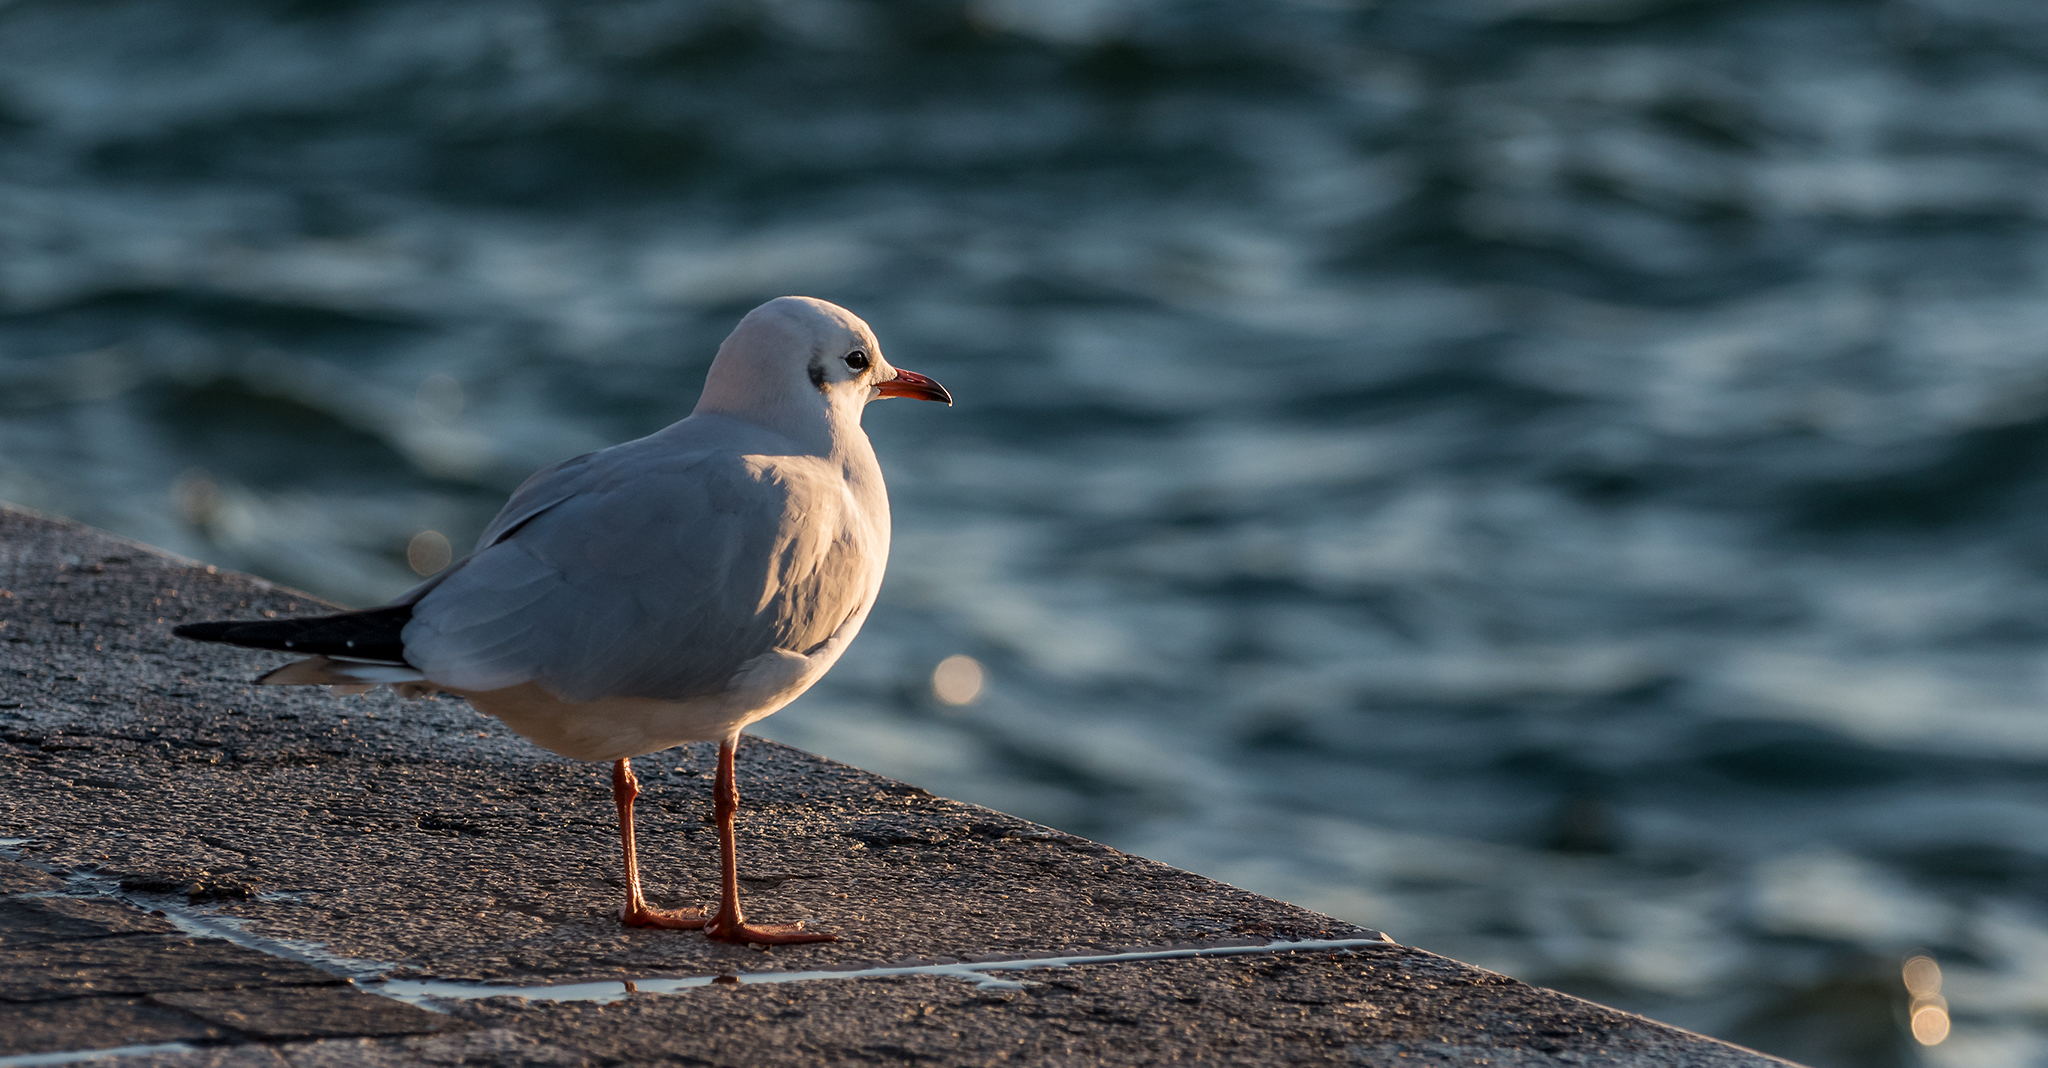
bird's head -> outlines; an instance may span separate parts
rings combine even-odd
[[[751,310],[722,344],[710,370],[696,411],[724,413],[786,430],[790,423],[849,416],[855,421],[868,401],[885,397],[908,397],[952,404],[950,394],[931,378],[892,366],[883,355],[871,328],[860,318],[835,304],[809,297],[785,295]]]

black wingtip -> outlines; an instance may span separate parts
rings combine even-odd
[[[312,655],[333,655],[404,664],[402,631],[413,613],[409,604],[315,617],[271,618],[251,620],[206,621],[175,626],[171,632],[177,638]]]
[[[174,637],[200,641],[225,641],[227,630],[237,624],[233,621],[210,621],[175,626],[172,632]]]

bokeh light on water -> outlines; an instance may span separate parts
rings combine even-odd
[[[944,705],[957,707],[973,704],[980,696],[985,683],[985,671],[981,664],[973,658],[962,654],[956,654],[943,659],[934,670],[931,679],[933,695]]]
[[[1311,3],[370,0],[347,4],[19,0],[0,9],[0,496],[358,604],[418,582],[420,531],[466,546],[509,489],[539,465],[654,429],[687,411],[716,342],[754,302],[795,291],[843,302],[875,324],[891,358],[946,382],[959,406],[880,405],[868,419],[891,479],[898,542],[888,588],[856,650],[816,692],[759,726],[770,735],[1388,930],[1398,938],[1821,1065],[2019,1068],[2048,1052],[2048,226],[2048,8],[2016,1],[1447,0]],[[1899,963],[1910,952],[1941,960],[1944,1040],[1923,1046]],[[986,674],[973,704],[936,705],[934,662],[967,649]]]
[[[447,538],[437,531],[425,530],[413,536],[408,543],[406,553],[408,564],[417,575],[430,576],[446,568],[453,560],[452,548]]]
[[[1942,974],[1939,964],[1932,957],[1918,955],[1907,958],[1902,967],[1902,980],[1911,999],[1907,1010],[1910,1030],[1915,1040],[1924,1046],[1938,1045],[1946,1039],[1951,1029],[1946,1000],[1941,996]]]

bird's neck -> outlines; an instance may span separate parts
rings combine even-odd
[[[764,429],[787,441],[790,452],[830,460],[843,465],[851,475],[877,469],[874,451],[861,425],[862,405],[845,401],[820,405],[817,396],[798,393],[777,403],[751,403],[740,407],[701,402],[692,415],[724,417]]]

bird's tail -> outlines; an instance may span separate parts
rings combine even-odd
[[[362,692],[384,682],[406,689],[408,684],[425,682],[422,673],[405,660],[401,634],[413,611],[410,604],[323,616],[242,621],[214,621],[180,625],[172,633],[180,638],[315,655],[261,675],[256,681],[265,685],[329,685],[343,692]]]
[[[326,685],[339,688],[340,692],[357,693],[366,691],[381,683],[397,686],[424,681],[423,673],[409,665],[349,660],[321,655],[291,663],[260,676],[255,681],[262,685]]]

